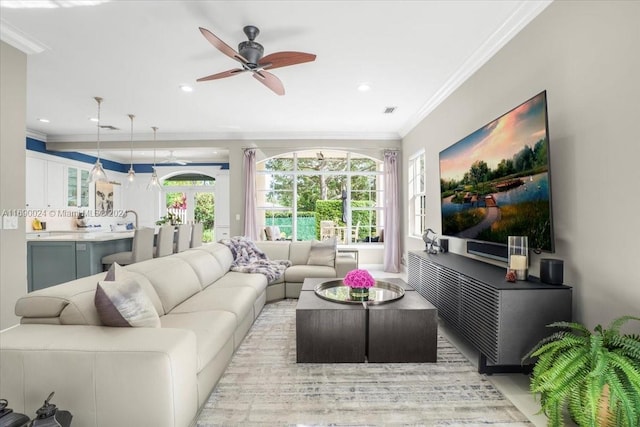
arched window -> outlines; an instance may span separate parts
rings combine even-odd
[[[339,244],[370,243],[381,243],[383,238],[383,162],[357,153],[329,150],[313,150],[283,154],[257,163],[257,210],[264,239],[276,240],[280,239],[303,240],[322,239],[336,236]]]

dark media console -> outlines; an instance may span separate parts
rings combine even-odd
[[[512,283],[505,280],[506,269],[452,253],[429,254],[422,251],[409,251],[408,283],[437,308],[439,316],[473,345],[480,353],[479,373],[528,371],[531,367],[522,365],[522,357],[541,339],[553,332],[545,326],[556,321],[572,321],[572,290],[570,286],[545,284],[532,277],[528,280]]]

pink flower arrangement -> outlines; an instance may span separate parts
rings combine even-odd
[[[376,282],[374,278],[370,274],[367,270],[359,269],[349,271],[343,280],[344,284],[352,288],[369,288],[374,286]]]

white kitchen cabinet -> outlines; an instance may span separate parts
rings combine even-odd
[[[26,208],[41,209],[47,208],[60,209],[68,207],[89,207],[90,189],[88,181],[89,171],[62,163],[29,156],[26,159]]]
[[[46,208],[45,197],[46,161],[38,158],[26,157],[26,208],[39,209]]]
[[[89,176],[89,171],[87,170],[69,166],[66,170],[63,181],[66,186],[66,207],[89,207],[89,195],[90,193],[88,180]]]
[[[46,207],[51,208],[63,208],[66,206],[64,198],[64,181],[65,165],[55,162],[48,161],[46,165],[46,174],[47,178],[45,186],[46,191],[45,195]]]

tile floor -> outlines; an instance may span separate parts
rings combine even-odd
[[[539,410],[539,404],[532,395],[529,390],[529,376],[522,374],[495,374],[486,377],[537,427],[545,427],[547,424],[547,419],[545,415],[537,414]],[[439,331],[470,360],[473,364],[477,366],[479,357],[479,353],[454,331],[447,327],[443,322],[439,322]],[[360,265],[359,268],[368,270],[375,278],[398,277],[406,281],[407,277],[407,273],[390,273],[384,272],[382,265],[374,264]]]

